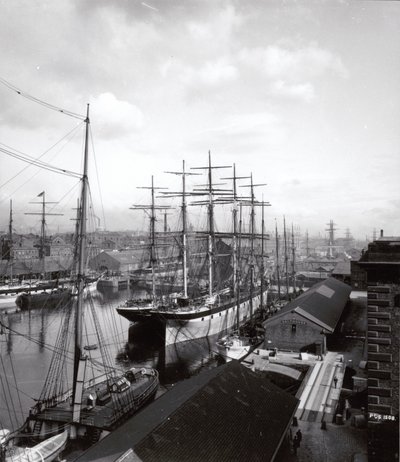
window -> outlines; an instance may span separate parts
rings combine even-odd
[[[292,324],[292,330],[291,328],[292,333],[296,333],[296,328],[297,328],[296,324]]]

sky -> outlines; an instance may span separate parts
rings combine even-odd
[[[128,209],[135,203],[149,203],[149,191],[137,187],[150,185],[152,174],[156,186],[179,190],[179,177],[164,172],[180,170],[185,159],[187,169],[207,165],[210,150],[214,166],[236,165],[237,175],[253,175],[254,183],[267,185],[256,188],[256,198],[271,202],[265,214],[267,230],[282,225],[283,216],[304,233],[324,233],[330,220],[335,221],[337,237],[344,237],[347,228],[358,239],[372,238],[373,229],[383,229],[386,235],[400,235],[400,2],[371,1],[149,0],[56,0],[0,0],[0,108],[0,148],[13,149],[62,169],[82,172],[83,121],[33,102],[27,95],[82,116],[89,102],[91,129],[89,172],[93,209],[100,225],[108,230],[133,229],[144,223],[144,213]],[[0,151],[0,230],[7,230],[10,198],[13,202],[15,231],[39,231],[39,216],[25,214],[39,211],[38,194],[45,190],[49,210],[64,216],[48,216],[49,232],[73,230],[73,217],[79,190],[79,179],[33,167]],[[215,178],[232,175],[231,169],[215,170]],[[22,91],[22,95],[6,86],[3,81]]]

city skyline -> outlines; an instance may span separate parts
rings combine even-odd
[[[144,219],[128,209],[134,203],[148,203],[148,195],[136,187],[149,185],[152,174],[157,185],[177,190],[177,178],[163,172],[180,169],[184,159],[188,168],[207,165],[209,149],[214,165],[236,165],[239,176],[253,174],[255,183],[268,183],[256,193],[273,204],[266,211],[266,227],[272,231],[276,218],[281,225],[282,217],[311,234],[323,232],[331,218],[338,226],[337,237],[344,237],[347,227],[355,238],[362,239],[383,228],[385,235],[400,235],[400,185],[398,179],[400,163],[400,74],[399,5],[395,2],[308,2],[206,1],[98,2],[65,0],[57,2],[3,2],[0,29],[2,56],[0,98],[3,107],[0,128],[0,147],[17,150],[63,169],[81,171],[83,121],[43,107],[16,93],[15,88],[58,107],[83,115],[89,102],[95,158],[90,160],[94,212],[106,230],[133,229]],[[65,215],[48,223],[50,228],[73,231],[73,219],[79,188],[79,179],[42,171],[0,152],[0,230],[7,229],[9,200],[13,200],[16,227],[34,228],[38,221],[23,214],[37,210],[30,204],[45,189],[48,201],[59,202],[55,210]],[[15,86],[14,90],[4,85],[4,80]]]

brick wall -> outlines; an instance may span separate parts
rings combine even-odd
[[[320,332],[322,331],[321,327],[301,317],[296,313],[288,313],[283,316],[271,317],[265,325],[265,348],[277,347],[278,349],[298,351],[312,344],[324,342],[324,335]]]

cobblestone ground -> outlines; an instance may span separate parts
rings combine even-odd
[[[367,434],[366,429],[353,428],[348,421],[345,425],[326,424],[326,430],[321,430],[321,423],[309,422],[299,422],[299,427],[292,427],[293,434],[300,428],[303,435],[302,441],[296,455],[294,455],[288,444],[283,443],[283,447],[277,457],[276,462],[350,462],[354,453],[367,453]]]

